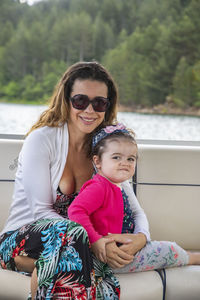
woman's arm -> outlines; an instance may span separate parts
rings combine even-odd
[[[115,268],[119,268],[123,267],[128,264],[133,260],[135,254],[145,246],[146,242],[146,237],[143,233],[139,233],[137,234],[109,234],[108,237],[112,237],[114,240],[114,242],[107,244],[106,243],[106,248],[107,262],[111,267]],[[119,242],[120,246],[117,246]]]
[[[27,137],[25,141],[22,149],[20,163],[22,164],[21,169],[21,174],[18,175],[22,177],[22,182],[25,193],[30,206],[30,209],[35,219],[46,218],[63,218],[58,214],[57,214],[53,208],[53,196],[51,182],[51,171],[52,157],[51,150],[53,141],[44,134],[39,130],[35,130]]]
[[[140,205],[134,193],[133,189],[128,181],[124,181],[122,185],[126,194],[127,194],[130,205],[131,208],[133,212],[134,220],[135,225],[134,234],[143,233],[146,237],[146,241],[150,241],[149,223],[148,222],[146,215]],[[140,240],[140,236],[138,239]]]
[[[112,242],[113,240],[109,237],[110,238],[105,238],[103,237],[99,239],[95,242],[91,244],[91,249],[92,251],[99,260],[105,263],[107,263],[106,249],[105,246],[106,244]]]
[[[127,244],[123,244],[119,246],[120,250],[122,250],[128,254],[133,255],[134,255],[143,248],[146,244],[146,236],[142,233],[138,233],[136,234],[123,234],[125,237],[131,240],[131,242]]]
[[[114,242],[106,244],[106,250],[107,262],[110,267],[115,268],[121,268],[128,264],[132,262],[134,258],[134,255],[145,246],[146,242],[146,236],[143,234],[138,233],[140,234],[112,234],[108,236],[110,236],[115,240]],[[118,243],[122,244],[119,246],[117,246],[117,242]]]
[[[132,241],[132,240],[126,237],[125,234],[110,234],[107,236],[111,236],[116,241],[107,244],[105,245],[106,247],[106,251],[107,261],[108,265],[112,267],[113,268],[119,268],[123,267],[128,264],[133,260],[134,256],[134,255],[128,253],[117,246],[117,243],[119,243],[123,245],[128,245],[133,242]]]

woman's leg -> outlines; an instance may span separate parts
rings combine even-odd
[[[112,271],[107,264],[102,264],[96,260],[93,265],[93,259],[90,250],[87,233],[80,225],[65,219],[54,219],[50,220],[39,220],[33,224],[31,224],[13,232],[5,235],[0,241],[0,260],[2,267],[16,271],[24,271],[32,273],[31,286],[31,294],[28,299],[36,300],[47,299],[60,299],[64,297],[68,299],[73,299],[77,298],[84,299],[103,299],[105,298],[114,300],[119,299],[119,294],[120,290],[118,282]]]
[[[188,253],[174,242],[162,241],[153,241],[147,243],[145,247],[140,250],[135,256],[133,262],[120,269],[115,269],[113,273],[119,273],[138,272],[156,269],[186,265],[189,263],[190,258]]]
[[[14,259],[17,270],[20,271],[30,273],[32,273],[31,280],[31,296],[32,300],[34,300],[34,298],[36,294],[38,285],[37,278],[37,271],[35,267],[35,263],[36,259],[28,258],[30,257],[20,256],[20,255],[14,258]]]
[[[89,298],[91,294],[95,294],[95,289],[93,271],[93,264],[86,231],[79,225],[64,219],[52,219],[50,220],[39,220],[33,224],[28,225],[15,231],[6,234],[0,237],[0,263],[3,268],[15,271],[20,271],[33,273],[31,289],[33,294],[32,299],[38,300],[55,297],[60,298],[65,294],[70,300],[82,295]]]
[[[14,258],[15,265],[18,271],[30,273],[32,273],[35,267],[35,261],[37,260],[29,257],[19,255]]]
[[[93,261],[95,273],[96,293],[96,297],[95,299],[101,300],[103,299],[116,300],[120,298],[120,285],[118,280],[113,273],[113,270],[106,264],[100,261],[96,258],[94,254],[93,255]]]
[[[20,256],[15,257],[14,259],[17,270],[20,271],[30,273],[32,273],[31,280],[31,294],[32,300],[34,300],[34,298],[36,294],[38,286],[37,271],[35,264],[36,260],[28,257],[22,256],[18,255]]]
[[[79,225],[68,220],[58,219],[51,220],[41,220],[35,223],[35,231],[40,227],[41,239],[43,245],[43,249],[38,259],[35,264],[36,268],[33,273],[32,282],[32,299],[60,299],[65,297],[68,299],[73,299],[78,298],[83,299],[92,298],[93,294],[95,297],[95,287],[93,275],[93,266],[92,259],[89,247],[87,232]],[[35,294],[35,286],[38,285],[37,289]]]
[[[31,280],[31,296],[32,300],[36,299],[35,298],[36,293],[37,291],[38,285],[37,270],[35,267],[32,273]]]

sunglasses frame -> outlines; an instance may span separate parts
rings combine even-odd
[[[91,101],[88,96],[84,94],[77,94],[72,97],[69,97],[70,102],[71,101],[73,108],[80,110],[84,110],[91,104],[93,108],[94,111],[99,112],[106,112],[110,105],[110,103],[109,99],[101,96],[94,97]],[[75,97],[78,97],[76,96],[81,96],[85,97],[86,101],[87,99],[87,103],[86,107],[80,108],[76,108],[78,107],[74,106]],[[106,100],[106,106],[105,110],[96,110],[95,107],[96,100],[98,103],[98,99],[105,100]]]

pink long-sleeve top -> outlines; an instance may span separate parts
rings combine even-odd
[[[123,214],[124,210],[123,199],[121,191],[119,187],[111,183],[110,181],[98,174],[96,174],[93,178],[85,183],[82,187],[78,196],[74,200],[68,209],[68,213],[69,219],[78,223],[82,225],[87,231],[90,243],[94,243],[103,236],[107,235],[109,233],[121,233],[122,229],[123,221]]]

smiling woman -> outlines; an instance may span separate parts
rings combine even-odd
[[[0,256],[5,268],[32,273],[32,280],[31,289],[32,299],[50,298],[55,297],[60,299],[64,295],[68,295],[68,299],[73,299],[78,295],[81,299],[96,298],[96,293],[103,296],[108,290],[110,295],[118,295],[118,283],[108,265],[107,268],[106,277],[102,277],[104,273],[97,277],[95,268],[98,268],[98,261],[94,266],[87,235],[83,227],[70,221],[67,216],[67,208],[77,195],[84,182],[91,178],[93,171],[92,162],[88,155],[88,145],[91,133],[98,128],[107,124],[112,124],[116,119],[117,91],[114,81],[104,67],[95,62],[80,62],[70,67],[65,73],[56,87],[49,106],[41,115],[38,121],[33,125],[26,138],[19,159],[13,201],[7,223],[0,237]],[[85,95],[81,98],[83,102],[81,107],[74,104],[73,99],[77,99],[77,95]],[[9,252],[13,255],[7,256],[8,244]],[[104,104],[109,101],[109,105]],[[80,97],[78,102],[80,106]]]

